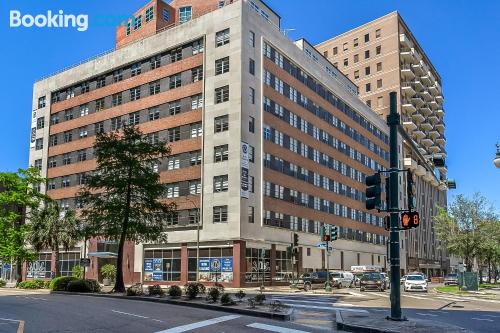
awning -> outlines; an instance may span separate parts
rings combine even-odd
[[[88,255],[89,257],[106,258],[115,258],[117,257],[117,253],[109,252],[89,252]]]

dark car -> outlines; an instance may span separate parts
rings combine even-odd
[[[444,279],[444,284],[447,285],[458,285],[458,278],[457,274],[448,274]]]
[[[364,273],[360,280],[360,291],[364,291],[368,289],[382,291],[386,290],[384,285],[385,283],[384,279],[380,273],[376,272],[370,272],[368,273]]]
[[[360,281],[363,276],[364,273],[360,272],[356,273],[354,273],[354,286],[356,287],[360,287]]]
[[[325,288],[325,287],[327,280],[327,272],[325,271],[317,271],[319,272],[304,273],[299,279],[298,287],[303,289],[306,291],[314,289]]]

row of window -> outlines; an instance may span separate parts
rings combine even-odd
[[[370,51],[371,50],[365,50],[364,53],[364,58],[365,60],[370,59],[371,54]],[[381,45],[377,45],[375,49],[375,55],[380,55],[381,53]],[[359,54],[354,54],[353,57],[353,63],[355,64],[359,62]],[[343,62],[343,66],[346,67],[350,66],[349,65],[349,60],[348,58],[344,58]],[[338,68],[338,63],[336,62],[335,61],[334,66]]]
[[[127,21],[126,28],[126,36],[130,35],[132,26],[134,31],[139,29],[142,25],[142,14],[141,14]],[[154,6],[153,6],[146,8],[145,15],[145,22],[148,23],[153,20],[154,16]],[[170,13],[169,13],[168,9],[163,9],[163,21],[168,22],[170,17]]]
[[[352,119],[362,127],[387,144],[389,143],[388,135],[375,126],[365,118],[360,113],[353,109],[311,76],[309,75],[287,58],[279,52],[268,43],[264,43],[263,49],[264,55],[292,76],[301,82],[326,101]]]
[[[367,66],[366,66],[364,70],[365,76],[366,77],[370,76],[372,72],[371,70],[371,66],[369,65]],[[377,73],[382,71],[382,62],[378,62],[376,65],[376,71]],[[360,77],[359,70],[355,70],[357,71],[354,71],[354,79],[359,79]],[[382,82],[380,79],[380,87],[382,86],[381,82]]]
[[[364,43],[369,43],[370,41],[370,33],[366,33],[363,37]],[[349,48],[349,44],[348,42],[344,42],[342,46],[342,48],[343,52],[347,52]],[[356,48],[359,46],[359,39],[358,37],[353,39],[353,47]],[[381,29],[376,29],[375,32],[375,38],[377,39],[381,37]],[[338,47],[333,47],[332,52],[335,57],[338,53]],[[324,51],[324,56],[328,58],[328,51]]]

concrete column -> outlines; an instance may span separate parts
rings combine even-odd
[[[245,241],[239,240],[234,240],[233,243],[233,287],[237,288],[241,287],[245,285],[245,270],[246,272],[245,261],[246,245]]]
[[[184,243],[181,246],[181,273],[180,282],[182,286],[188,282],[188,250],[187,245],[188,244]]]

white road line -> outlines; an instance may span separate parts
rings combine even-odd
[[[125,312],[118,311],[116,310],[112,310],[112,312],[120,314],[127,315],[140,318],[149,319],[149,317],[139,315]]]
[[[387,295],[378,293],[374,293],[374,295],[380,296],[381,297],[388,298],[391,296]]]
[[[277,326],[264,324],[258,323],[253,323],[245,326],[250,327],[268,331],[282,333],[309,333],[311,332],[305,331],[292,329],[284,327]]]
[[[7,321],[16,322],[20,322],[20,320],[11,319],[7,318],[0,318],[0,320]]]
[[[226,315],[228,316],[224,316],[211,319],[194,323],[176,327],[161,331],[155,332],[158,333],[180,333],[192,330],[211,325],[235,319],[236,319],[242,316],[239,315]]]
[[[39,300],[48,301],[47,299],[34,297],[22,296],[16,296],[16,298],[23,298],[28,299]]]
[[[370,309],[370,311],[385,312],[390,311],[387,309]]]
[[[422,316],[426,316],[437,317],[438,315],[426,313],[415,313],[418,315]]]
[[[441,299],[456,301],[466,301],[466,300],[458,298],[447,297],[443,296],[436,296],[436,298]]]
[[[286,298],[279,298],[273,297],[274,300],[276,300],[288,302],[308,303],[319,304],[327,304],[331,305],[335,303],[331,302],[321,301],[318,301],[302,300]]]
[[[481,316],[485,317],[500,318],[500,316],[494,315],[483,315]]]
[[[367,297],[366,295],[359,293],[351,291],[349,291],[349,294],[354,296],[361,297]]]
[[[403,295],[401,296],[417,299],[424,300],[428,300],[428,298],[422,297],[411,295]]]
[[[479,318],[473,317],[470,319],[474,320],[483,321],[493,322],[495,321],[491,319]]]
[[[317,306],[308,305],[294,304],[288,303],[284,303],[284,304],[294,308],[304,308],[313,309],[334,311],[339,310],[345,311],[356,312],[368,313],[368,311],[364,310],[358,310],[350,309],[339,307],[332,307],[334,306],[329,307]]]

